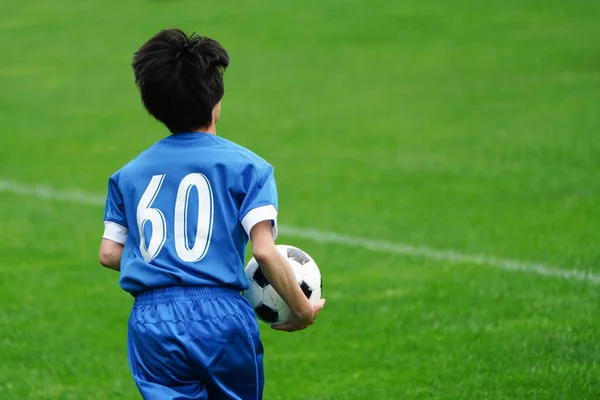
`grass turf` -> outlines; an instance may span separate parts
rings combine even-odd
[[[108,175],[166,132],[142,111],[129,68],[132,53],[147,37],[164,27],[177,26],[218,38],[232,55],[219,133],[260,153],[276,167],[283,224],[554,265],[564,268],[600,273],[597,233],[600,226],[600,166],[599,61],[597,48],[599,4],[583,1],[507,1],[434,3],[381,1],[221,2],[217,6],[188,1],[108,2],[92,1],[81,3],[7,0],[0,14],[0,123],[3,133],[0,148],[0,179],[103,194]],[[599,293],[595,284],[382,253],[283,236],[280,240],[304,248],[315,257],[323,271],[328,304],[317,325],[304,333],[288,335],[265,329],[267,399],[526,399],[594,399],[600,397],[598,329]],[[126,323],[131,299],[118,289],[115,275],[97,266],[96,251],[102,229],[102,208],[0,193],[0,398],[65,399],[139,398],[128,372],[126,356]]]

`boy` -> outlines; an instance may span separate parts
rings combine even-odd
[[[128,348],[131,373],[144,399],[261,399],[263,389],[263,349],[252,307],[239,293],[248,286],[244,271],[244,251],[249,237],[252,242],[252,251],[269,281],[291,308],[292,316],[288,322],[273,329],[288,331],[302,330],[313,323],[324,302],[310,303],[300,289],[288,263],[275,249],[274,240],[277,235],[277,195],[272,166],[248,150],[216,136],[216,125],[219,119],[224,91],[223,74],[229,63],[228,54],[217,41],[196,35],[188,36],[178,28],[160,31],[135,53],[133,67],[143,103],[148,112],[168,128],[172,134],[159,141],[110,177],[105,210],[105,229],[99,255],[101,264],[120,272],[120,286],[135,297],[129,323]]]

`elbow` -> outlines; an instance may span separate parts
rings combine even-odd
[[[99,253],[99,260],[101,265],[105,267],[114,269],[114,268],[119,266],[120,262],[120,255],[118,255],[113,251],[108,250],[104,249],[101,249]]]
[[[272,260],[277,254],[277,249],[273,246],[254,246],[252,250],[254,257],[259,265],[264,265],[269,264],[270,260]]]
[[[100,264],[105,267],[110,267],[110,261],[109,256],[103,253],[100,253],[99,258]]]
[[[99,251],[99,260],[102,265],[108,268],[119,271],[120,267],[121,258],[123,251],[123,245],[119,243],[111,241],[112,240],[103,239]]]

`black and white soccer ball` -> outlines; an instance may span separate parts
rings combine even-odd
[[[244,292],[244,296],[249,300],[258,318],[263,321],[271,325],[281,324],[288,321],[290,314],[290,309],[284,301],[266,279],[255,258],[253,258],[247,263],[245,271],[249,282],[249,288]],[[293,270],[299,285],[306,296],[311,302],[315,302],[321,298],[322,284],[322,280],[320,271],[314,260],[304,251],[295,247],[286,245],[276,245],[277,250],[287,259]]]

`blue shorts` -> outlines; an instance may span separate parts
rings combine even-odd
[[[254,312],[248,301],[235,290],[223,288],[174,287],[148,291],[137,295],[129,321],[128,346],[130,367],[134,379],[144,399],[239,399],[248,400],[261,399],[264,385],[263,362],[263,349]]]

